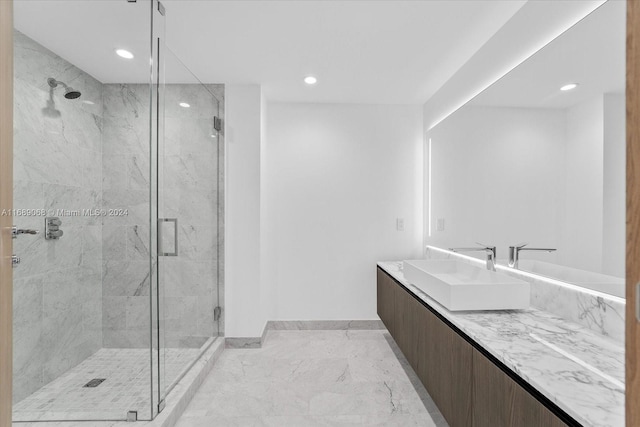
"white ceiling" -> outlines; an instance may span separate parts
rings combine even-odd
[[[525,0],[489,1],[476,0],[374,1],[325,0],[321,1],[221,1],[166,0],[166,43],[200,79],[207,83],[261,84],[269,101],[353,103],[422,104],[461,66],[524,4]],[[143,0],[133,4],[122,0],[16,0],[15,13],[16,28],[104,83],[148,82],[149,26],[149,4]],[[127,47],[137,55],[134,61],[126,62],[112,54],[116,47]],[[305,86],[301,79],[308,74],[317,75],[319,82],[315,87]],[[167,80],[179,81],[189,78],[177,72]]]
[[[608,1],[486,90],[471,101],[470,105],[531,108],[567,108],[597,96],[607,93],[624,93],[625,85],[625,71],[626,1]],[[563,92],[558,89],[562,86],[571,82],[579,83],[578,87],[571,91]]]
[[[271,101],[357,103],[423,103],[523,5],[523,1],[261,1],[179,1],[167,1],[167,42],[204,81],[263,84],[266,97]],[[303,85],[303,77],[309,74],[317,75],[319,83],[313,88]],[[195,39],[199,49],[190,48]]]
[[[132,3],[122,0],[14,0],[14,25],[16,29],[104,83],[122,83],[149,82],[150,62],[150,3]],[[135,59],[130,61],[124,60],[115,55],[116,48],[126,48],[136,55]]]

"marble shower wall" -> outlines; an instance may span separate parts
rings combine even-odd
[[[148,85],[105,84],[103,88],[104,114],[103,137],[102,174],[103,203],[105,209],[122,210],[122,214],[102,217],[102,249],[103,347],[141,348],[150,346],[150,341],[149,220],[149,187],[150,127],[149,120],[150,90]]]
[[[179,255],[175,257],[161,257],[159,276],[164,292],[160,308],[164,321],[164,345],[168,347],[200,347],[209,337],[218,335],[218,326],[213,319],[213,311],[218,302],[217,288],[219,243],[218,220],[222,221],[223,197],[218,171],[218,144],[223,144],[222,137],[212,137],[214,115],[223,116],[221,101],[219,107],[212,93],[223,99],[223,85],[202,85],[166,85],[165,98],[166,106],[164,119],[165,145],[160,148],[160,164],[161,172],[159,213],[162,218],[178,218]],[[104,85],[104,109],[103,194],[105,208],[128,209],[128,216],[106,217],[103,221],[103,289],[104,347],[149,347],[149,341],[149,232],[149,196],[148,109],[149,91],[147,85]],[[172,224],[163,224],[164,235],[173,236]],[[191,108],[181,108],[178,102],[187,102]],[[170,240],[167,251],[174,245]]]
[[[89,75],[17,31],[14,35],[15,78],[14,83],[15,104],[14,111],[14,209],[69,210],[55,213],[62,221],[63,237],[58,240],[44,240],[44,215],[39,211],[15,216],[14,224],[20,228],[34,228],[40,230],[39,235],[21,235],[14,242],[14,251],[23,261],[14,271],[14,401],[18,402],[94,353],[102,347],[102,226],[99,219],[71,211],[100,208],[102,203],[101,138],[103,121],[102,100],[102,84]],[[62,87],[51,91],[46,80],[50,77],[63,81],[82,92],[82,97],[75,100],[65,100]]]

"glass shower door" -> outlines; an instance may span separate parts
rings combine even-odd
[[[221,85],[203,85],[166,45],[163,51],[163,67],[164,75],[160,98],[161,116],[159,120],[157,209],[158,215],[158,323],[159,363],[159,399],[161,408],[166,395],[219,334],[219,321],[218,294],[220,218],[219,168],[221,137],[219,130],[221,102],[218,98]]]
[[[15,253],[23,260],[14,273],[14,372],[13,421],[44,421],[152,419],[150,346],[151,334],[149,237],[151,230],[149,165],[152,115],[150,70],[153,1],[14,1],[15,32],[14,163],[15,226],[22,230],[39,230],[39,234],[19,233],[14,243]]]

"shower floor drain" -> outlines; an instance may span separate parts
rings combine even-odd
[[[106,380],[105,378],[96,378],[94,379],[93,379],[83,386],[83,387],[94,388],[100,385],[100,384]]]

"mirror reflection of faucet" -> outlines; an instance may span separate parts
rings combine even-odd
[[[522,251],[539,251],[552,252],[558,250],[554,248],[536,248],[526,247],[529,243],[524,243],[514,246],[509,246],[509,257],[508,266],[512,268],[518,268],[519,252]]]
[[[482,247],[457,248],[450,248],[451,251],[456,252],[473,252],[484,251],[486,254],[486,266],[487,270],[496,271],[495,265],[496,261],[496,246],[492,246],[484,245],[481,243],[475,242]]]

